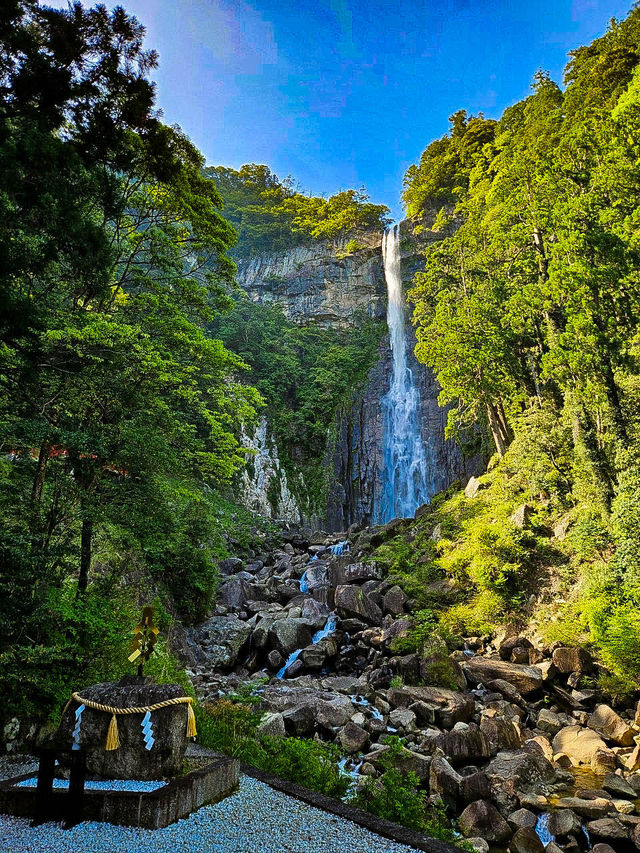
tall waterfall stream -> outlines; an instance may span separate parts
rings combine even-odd
[[[374,512],[376,523],[385,523],[397,517],[412,517],[418,507],[429,500],[435,491],[430,476],[427,454],[420,428],[420,394],[407,360],[407,343],[405,325],[405,310],[400,263],[400,229],[398,225],[385,232],[383,239],[383,257],[388,296],[387,318],[392,352],[392,371],[389,390],[382,400],[384,425],[383,448],[382,490]]]

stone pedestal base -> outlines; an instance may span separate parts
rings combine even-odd
[[[205,765],[171,781],[153,792],[134,792],[85,790],[83,820],[106,822],[119,825],[155,829],[161,828],[189,815],[204,805],[220,801],[237,789],[239,778],[239,764],[235,759],[222,756],[214,759],[209,758]],[[16,816],[31,818],[35,817],[36,787],[17,787],[17,783],[34,776],[27,774],[0,783],[0,812]],[[64,814],[66,791],[57,788],[54,792],[54,800],[59,800],[60,814]]]

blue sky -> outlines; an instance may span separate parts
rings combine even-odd
[[[462,108],[497,118],[505,107],[527,95],[533,73],[541,67],[560,83],[568,51],[605,32],[610,17],[625,17],[633,0],[396,0],[392,3],[370,0],[123,0],[122,4],[147,26],[147,44],[160,52],[160,67],[155,74],[164,121],[180,124],[210,163],[238,167],[246,162],[267,163],[279,176],[293,175],[305,191],[328,195],[345,188],[365,185],[373,201],[389,205],[397,219],[401,214],[400,195],[404,172],[430,141],[447,131],[449,114]]]

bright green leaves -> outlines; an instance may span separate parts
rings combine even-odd
[[[295,190],[291,177],[282,181],[265,166],[247,163],[238,171],[223,167],[207,167],[202,173],[215,183],[224,201],[224,212],[237,231],[239,238],[236,254],[245,257],[262,252],[273,252],[318,240],[332,240],[345,239],[350,235],[371,231],[381,231],[389,221],[387,206],[371,204],[364,189],[343,191],[327,199],[305,195]]]

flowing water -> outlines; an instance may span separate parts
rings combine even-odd
[[[383,257],[388,296],[387,318],[392,352],[392,372],[389,390],[382,401],[384,424],[382,486],[381,495],[377,501],[374,514],[376,523],[385,523],[397,517],[409,517],[434,494],[433,467],[428,464],[427,453],[421,434],[419,418],[420,406],[420,395],[407,361],[407,344],[405,324],[405,311],[400,264],[400,229],[398,225],[384,233],[383,241]]]
[[[315,645],[323,639],[331,634],[335,631],[337,623],[337,619],[334,613],[330,613],[325,626],[314,634],[312,640],[312,644]],[[297,659],[304,649],[300,648],[291,653],[283,666],[276,675],[277,679],[282,679],[285,675],[287,671]]]
[[[341,556],[350,552],[350,546],[348,540],[343,541],[330,546],[330,551],[333,555],[337,556]]]

